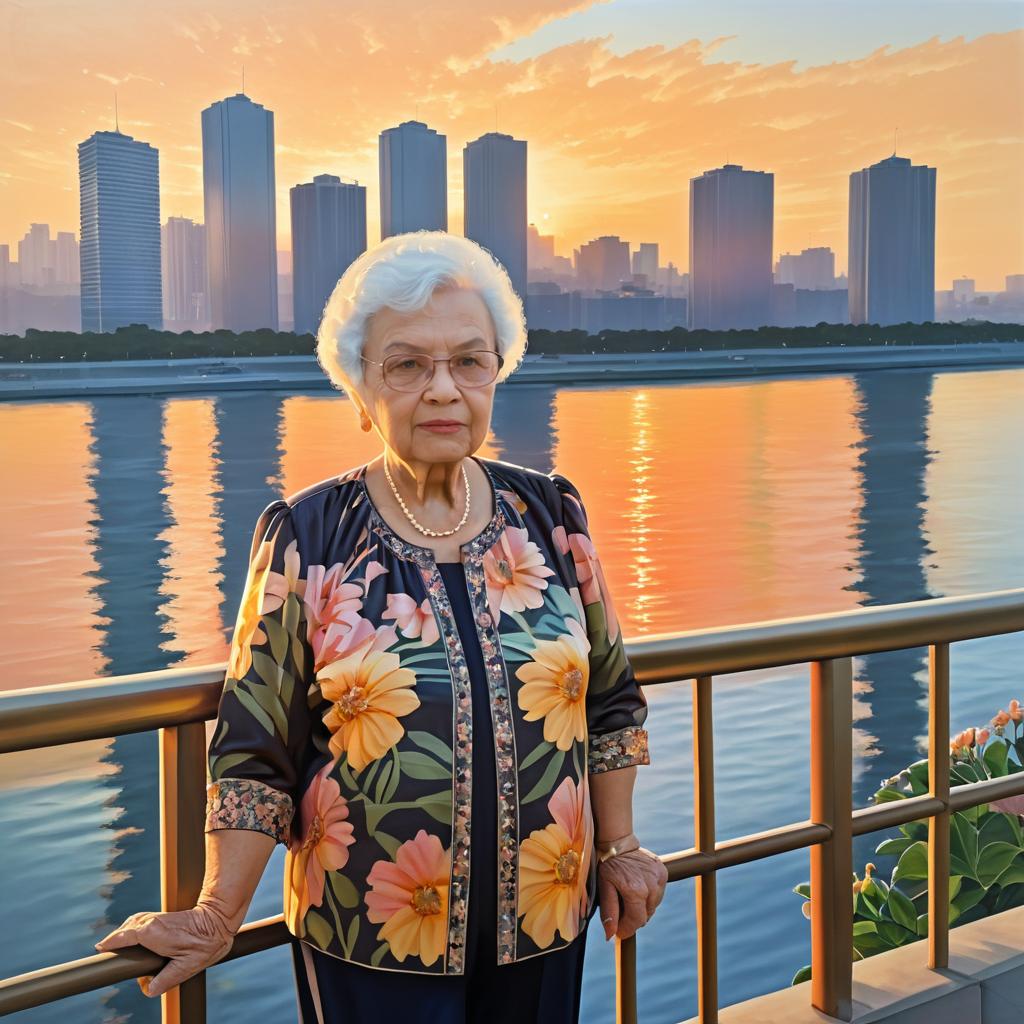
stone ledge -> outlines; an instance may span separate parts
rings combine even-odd
[[[1016,1024],[1024,1018],[1024,908],[1018,908],[950,930],[950,968],[932,971],[926,966],[927,948],[925,940],[853,964],[853,1024]],[[810,1007],[810,983],[803,984],[723,1008],[719,1014],[720,1024],[829,1024],[837,1019]],[[697,1017],[684,1024],[699,1024]]]

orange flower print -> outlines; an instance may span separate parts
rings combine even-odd
[[[364,897],[368,908],[367,918],[371,923],[383,925],[377,937],[387,941],[394,956],[401,962],[409,955],[418,956],[425,965],[430,966],[444,951],[447,935],[450,853],[444,849],[439,838],[420,828],[414,839],[402,843],[392,861],[382,859],[375,862],[366,879],[372,888]]]
[[[577,784],[567,776],[547,803],[554,822],[542,829],[533,831],[520,845],[520,882],[518,916],[523,917],[522,929],[542,949],[551,945],[557,930],[567,942],[578,936],[580,921],[587,913],[587,884],[593,845],[593,822],[586,774]]]
[[[284,576],[271,569],[276,540],[281,527],[271,537],[261,541],[251,560],[234,630],[228,665],[228,678],[242,679],[252,666],[251,645],[263,645],[269,640],[260,623],[261,617],[281,608],[290,592],[303,593],[305,582],[299,578],[300,560],[296,540],[291,540],[284,553]]]
[[[589,657],[590,645],[583,627],[576,619],[568,617],[563,620],[569,632],[561,635],[554,640],[538,640],[531,661],[520,666],[515,673],[524,685],[518,690],[518,704],[528,721],[544,720],[544,739],[555,744],[559,750],[570,750],[574,741],[586,738],[587,722],[585,701],[589,678]]]
[[[353,637],[363,637],[345,656],[321,669],[317,676],[323,697],[332,703],[323,720],[332,734],[328,745],[336,758],[346,754],[350,766],[357,771],[381,756],[403,736],[404,730],[398,719],[419,707],[420,701],[414,691],[416,676],[413,670],[400,667],[400,656],[384,649],[396,640],[393,627],[380,627],[377,631],[364,619],[353,631]]]
[[[502,533],[498,540],[484,556],[483,561],[489,606],[493,618],[497,621],[502,611],[520,612],[528,608],[540,608],[543,603],[542,591],[547,588],[547,577],[555,575],[555,571],[545,564],[544,557],[538,545],[528,539],[528,529],[509,526]]]
[[[439,631],[428,597],[419,606],[412,597],[403,593],[387,595],[387,608],[383,613],[383,619],[394,619],[405,637],[410,638],[420,637],[424,645],[430,646],[439,639]]]
[[[314,778],[304,794],[300,803],[301,838],[293,840],[286,854],[284,896],[285,921],[294,934],[301,934],[302,922],[310,907],[322,905],[324,893],[325,872],[342,869],[349,859],[348,847],[354,843],[353,826],[348,820],[348,807],[337,782],[329,776],[333,764],[327,764]]]
[[[348,645],[350,632],[360,618],[366,592],[373,580],[387,571],[381,563],[372,560],[367,563],[361,577],[353,579],[362,557],[343,565],[339,563],[327,569],[321,565],[312,565],[308,567],[304,593],[307,623],[307,635],[313,651],[315,671],[341,656]]]

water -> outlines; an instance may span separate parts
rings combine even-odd
[[[510,386],[498,390],[491,435],[482,454],[568,475],[583,495],[627,637],[1024,585],[1024,369],[929,374],[916,371],[764,381],[637,386],[615,389]],[[0,406],[5,492],[0,542],[9,580],[0,597],[0,625],[7,668],[0,689],[223,660],[239,599],[253,523],[268,500],[371,459],[379,450],[338,395],[256,392],[210,397],[127,397]],[[5,976],[90,954],[93,942],[133,911],[158,907],[156,736],[140,735],[0,757],[0,965]],[[714,703],[718,832],[723,839],[802,819],[808,815],[808,671],[800,666],[726,676],[716,683]],[[722,872],[719,877],[720,988],[723,1005],[785,986],[809,957],[809,930],[791,886],[810,877],[807,853],[798,852]],[[925,650],[918,649],[856,660],[855,806],[864,806],[881,781],[921,755],[927,730]],[[662,854],[692,845],[690,689],[687,683],[648,688],[652,765],[638,770],[635,824],[644,844]],[[653,921],[638,934],[639,1008],[644,1024],[671,1024],[696,1014],[693,884],[673,883]],[[952,729],[982,722],[1024,690],[1021,636],[956,643],[952,651]],[[290,958],[283,949],[215,968],[208,977],[211,1021],[295,1020]],[[156,1022],[160,1011],[131,983],[15,1015],[16,1024]],[[583,1021],[608,1024],[613,1020],[613,953],[596,924],[589,933]],[[249,918],[279,911],[283,849],[278,846]],[[854,865],[860,869],[881,836],[857,839]]]

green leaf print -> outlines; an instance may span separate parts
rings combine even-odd
[[[599,666],[599,672],[591,672],[588,688],[591,693],[599,693],[607,689],[617,681],[626,667],[625,654],[620,635],[618,641],[613,645],[609,640],[603,604],[599,601],[585,606],[586,616],[586,631],[591,644],[591,666]]]
[[[251,652],[253,661],[253,665],[260,678],[274,694],[279,695],[281,690],[281,679],[284,672],[283,666],[263,652],[253,649]]]
[[[354,946],[359,933],[360,918],[358,914],[355,914],[350,923],[345,944],[345,951],[347,956],[351,957]]]
[[[397,856],[398,850],[401,844],[396,838],[379,830],[372,832],[373,837],[393,861]]]
[[[394,767],[393,763],[387,762],[379,773],[374,791],[375,803],[387,803],[384,793],[393,771]]]
[[[371,956],[371,966],[377,967],[382,959],[384,954],[389,950],[389,943],[384,942],[377,948]]]
[[[359,902],[358,894],[353,883],[344,875],[336,871],[327,873],[330,884],[339,904],[344,908],[351,909],[357,906]]]
[[[286,743],[288,739],[288,721],[286,713],[279,698],[270,687],[262,686],[251,680],[248,680],[240,685],[240,690],[246,689],[259,705],[271,718],[276,726],[281,739]]]
[[[407,733],[410,740],[422,749],[426,750],[436,755],[450,770],[453,760],[453,754],[451,748],[442,740],[430,733],[413,729]]]
[[[332,937],[331,927],[326,920],[313,910],[309,910],[306,915],[304,921],[306,933],[320,949],[327,950]]]
[[[519,766],[521,772],[530,767],[551,750],[555,748],[553,742],[542,740],[526,757],[521,760]]]
[[[412,805],[422,807],[425,811],[437,820],[445,824],[451,824],[452,796],[450,789],[446,789],[420,798]]]
[[[261,618],[262,626],[269,638],[273,661],[282,665],[287,652],[289,639],[286,629],[273,615],[266,615]],[[263,653],[254,651],[253,653]]]
[[[549,794],[552,788],[564,761],[566,752],[556,749],[549,761],[543,775],[537,783],[520,802],[527,803]]]
[[[552,608],[555,614],[564,619],[566,617],[579,618],[579,609],[569,592],[564,587],[553,585],[546,589],[546,604]],[[562,629],[564,632],[564,623]]]
[[[274,723],[269,714],[261,707],[259,703],[242,684],[238,684],[233,690],[236,697],[243,706],[264,729],[272,737],[275,733]]]
[[[448,778],[451,773],[450,769],[440,764],[435,760],[427,755],[416,751],[407,751],[402,754],[401,763],[402,773],[408,777],[420,780],[437,780]]]
[[[243,762],[250,759],[253,755],[247,752],[240,752],[222,755],[216,759],[211,767],[211,777],[214,779],[220,779],[234,767]]]

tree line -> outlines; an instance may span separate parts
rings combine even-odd
[[[963,344],[987,342],[1019,342],[1024,340],[1023,325],[970,320],[958,322],[886,325],[818,324],[812,327],[761,327],[756,329],[690,330],[679,326],[665,331],[637,330],[600,332],[529,330],[529,354],[608,354],[709,351],[753,348]],[[124,360],[294,356],[313,356],[316,337],[266,329],[236,333],[227,330],[173,333],[136,324],[103,333],[75,333],[29,329],[24,336],[0,335],[0,361],[11,363],[44,362],[95,362]]]

